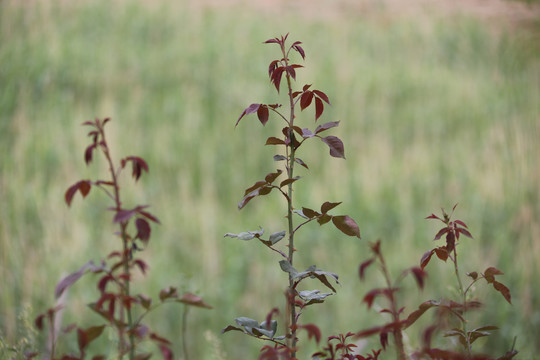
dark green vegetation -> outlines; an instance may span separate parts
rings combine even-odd
[[[80,124],[95,117],[112,116],[109,137],[117,154],[135,153],[147,160],[152,174],[134,188],[126,180],[126,202],[149,203],[163,225],[154,229],[151,245],[145,255],[150,267],[151,280],[138,282],[153,294],[170,284],[202,296],[217,310],[191,314],[189,339],[197,358],[216,358],[220,345],[229,359],[241,358],[246,350],[229,337],[224,341],[218,331],[240,313],[262,319],[272,304],[260,303],[282,288],[282,273],[264,270],[273,267],[257,247],[221,238],[232,229],[251,229],[263,219],[269,219],[268,228],[281,228],[279,200],[254,203],[243,213],[234,212],[241,190],[267,172],[273,149],[259,146],[267,138],[255,119],[234,130],[234,123],[248,102],[274,103],[275,99],[265,72],[273,51],[259,43],[275,34],[289,32],[309,49],[305,71],[299,74],[298,83],[310,82],[326,91],[333,105],[324,112],[327,121],[344,120],[336,132],[346,145],[347,162],[332,161],[320,168],[315,160],[327,154],[327,148],[313,145],[302,158],[310,164],[310,176],[318,181],[308,182],[296,194],[299,203],[314,207],[325,200],[344,201],[340,210],[359,222],[364,240],[384,239],[386,262],[395,272],[419,262],[437,226],[422,219],[440,206],[448,208],[459,201],[458,217],[466,220],[475,240],[465,239],[460,264],[464,272],[493,265],[505,271],[504,282],[512,289],[513,307],[496,297],[488,302],[479,324],[495,320],[501,330],[475,343],[500,353],[508,349],[515,334],[520,356],[530,357],[537,352],[540,323],[540,291],[536,285],[540,267],[539,137],[540,133],[540,49],[518,32],[494,32],[472,18],[390,20],[350,13],[338,21],[283,15],[278,19],[258,13],[182,7],[163,9],[143,5],[102,2],[55,5],[18,5],[6,0],[0,6],[0,322],[4,337],[14,344],[17,334],[17,317],[28,303],[33,317],[51,305],[55,285],[61,277],[79,268],[86,260],[112,250],[110,218],[100,210],[108,205],[106,197],[94,196],[68,210],[62,200],[66,188],[79,178],[88,178],[104,161],[87,170],[81,159],[88,140]],[[343,286],[324,306],[326,317],[318,315],[318,325],[332,333],[365,327],[380,322],[380,315],[365,311],[360,298],[381,280],[373,276],[360,284],[357,275],[358,264],[370,255],[364,243],[312,228],[310,237],[313,263],[339,274]],[[449,266],[431,264],[426,288],[435,294],[455,291],[440,284],[454,284]],[[180,334],[180,309],[172,307],[153,314],[154,325],[164,333]],[[94,293],[92,282],[76,284],[68,294],[73,310],[63,319],[67,325]],[[433,295],[425,293],[406,301],[410,307]],[[416,334],[410,334],[410,345],[417,346]]]

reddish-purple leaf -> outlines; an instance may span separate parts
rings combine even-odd
[[[357,338],[361,338],[368,337],[372,335],[380,333],[381,331],[385,329],[385,326],[379,326],[375,327],[358,332],[356,335]]]
[[[315,121],[317,121],[320,117],[322,114],[324,110],[324,106],[322,101],[320,98],[316,97],[315,100],[316,109],[315,116]]]
[[[273,182],[282,172],[283,171],[278,169],[276,172],[267,174],[265,178],[265,181],[269,184],[273,183]]]
[[[443,220],[434,214],[431,214],[431,215],[425,218],[426,219],[437,219],[441,221],[443,221]]]
[[[136,265],[140,269],[143,274],[146,274],[146,270],[148,269],[148,265],[144,261],[140,259],[136,259],[135,261],[134,259],[134,265]]]
[[[313,90],[313,92],[316,96],[320,98],[328,104],[331,105],[328,97],[325,93],[319,90]]]
[[[109,281],[110,281],[114,280],[113,276],[108,274],[104,276],[103,276],[98,283],[97,287],[103,295],[104,292],[106,292],[106,287]]]
[[[310,339],[314,337],[317,344],[320,342],[321,338],[321,333],[320,328],[313,324],[306,324],[304,325],[300,325],[297,327],[304,329],[308,332],[308,339]]]
[[[281,182],[279,186],[280,188],[289,184],[293,183],[299,179],[301,178],[297,176],[298,177],[295,177],[291,179],[286,179]]]
[[[145,219],[141,218],[137,218],[135,222],[135,224],[137,229],[137,233],[136,238],[139,238],[145,245],[147,244],[150,237],[151,232],[151,228],[149,224]]]
[[[375,298],[376,297],[384,293],[386,289],[374,289],[370,291],[364,296],[364,297],[362,301],[366,303],[369,309],[372,305]]]
[[[214,308],[210,305],[204,302],[202,298],[191,293],[185,293],[180,297],[179,302],[183,303],[187,305],[204,308],[209,309]]]
[[[319,213],[309,208],[302,207],[302,213],[306,216],[311,219],[312,218],[316,217],[320,215]]]
[[[80,350],[84,350],[90,343],[101,335],[105,327],[105,325],[100,325],[102,326],[93,326],[88,328],[84,330],[79,328],[77,331],[79,347]]]
[[[345,159],[344,148],[344,146],[342,142],[338,137],[334,136],[328,136],[320,139],[329,146],[330,150],[330,155],[337,158],[341,158]]]
[[[164,360],[173,360],[174,358],[174,356],[172,350],[168,347],[160,344],[159,347],[159,348]]]
[[[286,145],[286,143],[282,140],[278,138],[274,137],[269,137],[266,142],[265,145]]]
[[[97,267],[94,265],[93,261],[90,261],[85,264],[77,271],[63,278],[57,285],[55,289],[55,298],[58,299],[66,289],[73,285],[77,280],[83,276],[86,271],[90,270],[94,271]]]
[[[495,281],[493,281],[493,285],[495,289],[501,293],[507,301],[511,304],[511,294],[509,289],[503,284],[499,282]]]
[[[341,202],[331,203],[333,202],[326,202],[321,205],[321,211],[323,214],[327,213],[327,212],[341,204]]]
[[[446,262],[448,258],[449,254],[446,248],[444,247],[440,247],[433,249],[438,258]]]
[[[332,221],[336,227],[340,230],[345,234],[351,236],[355,236],[359,238],[361,238],[359,228],[357,224],[353,219],[346,215],[341,215],[343,216],[336,216],[332,217]]]
[[[280,43],[279,39],[275,38],[271,39],[270,39],[264,42],[266,44],[270,43],[274,43],[278,44]]]
[[[427,276],[427,274],[422,268],[418,267],[414,267],[410,269],[410,271],[413,275],[420,289],[423,289],[424,285],[424,280]]]
[[[473,238],[469,231],[463,228],[458,228],[457,231],[458,234],[462,234],[472,239]]]
[[[303,128],[305,129],[302,129],[301,136],[304,138],[310,138],[316,135],[312,133],[312,131],[307,128]]]
[[[93,150],[96,148],[97,144],[95,143],[93,143],[86,148],[84,158],[85,158],[85,162],[87,165],[92,161],[93,155]]]
[[[484,276],[488,283],[491,283],[496,280],[495,279],[494,276],[497,275],[503,275],[504,273],[498,269],[494,267],[490,267],[486,269],[484,273]]]
[[[428,300],[420,305],[418,309],[410,314],[406,320],[405,323],[405,328],[409,327],[421,317],[426,311],[435,306],[439,306],[440,302],[433,300]]]
[[[454,222],[466,228],[468,228],[468,227],[463,221],[459,220],[455,220]]]
[[[421,259],[420,265],[423,270],[426,267],[430,260],[432,256],[435,251],[436,250],[432,249],[424,253]]]
[[[434,240],[438,240],[445,234],[450,231],[450,228],[446,227],[439,230],[439,231],[436,235],[434,239]]]
[[[137,182],[142,173],[142,169],[148,173],[149,169],[147,163],[142,158],[134,156],[130,156],[123,159],[122,159],[121,163],[122,169],[127,163],[127,162],[131,161],[132,165],[132,175],[135,179]]]
[[[305,162],[299,158],[295,158],[295,162],[299,164],[307,169],[309,169],[307,164],[303,163]]]
[[[278,92],[279,94],[280,88],[280,83],[282,79],[283,72],[285,71],[285,67],[281,66],[279,67],[277,67],[273,72],[271,78],[271,82],[275,85],[276,89]]]
[[[262,124],[264,126],[267,122],[269,118],[269,111],[267,106],[261,104],[257,111],[257,115],[259,120]]]
[[[359,270],[359,276],[363,281],[364,277],[365,271],[369,265],[370,266],[375,260],[375,258],[372,258],[365,261],[360,265]]]
[[[302,43],[299,41],[297,41],[293,43],[291,47],[292,48],[298,52],[305,61],[305,53],[303,49],[300,45]]]
[[[177,289],[174,287],[167,287],[169,288],[162,289],[159,294],[159,297],[161,301],[163,301],[170,298],[178,298],[178,296]]]
[[[327,214],[323,214],[319,216],[318,215],[317,222],[321,225],[323,225],[329,222],[332,218],[333,217]]]
[[[246,115],[257,112],[261,104],[252,104],[245,109],[244,110],[238,119],[235,125],[236,126],[237,126],[241,119]]]
[[[91,189],[91,182],[87,180],[82,180],[69,187],[65,194],[65,200],[67,205],[70,206],[71,203],[73,198],[77,191],[79,191],[83,197],[84,198],[87,196]]]
[[[306,84],[305,86],[304,84],[302,91],[305,92],[311,87],[311,84]]]
[[[238,331],[242,332],[244,331],[240,328],[230,325],[228,326],[221,331],[222,334],[230,331]]]
[[[113,223],[123,223],[128,221],[137,213],[133,210],[121,210],[117,211],[113,219]]]
[[[302,94],[300,101],[301,110],[303,110],[308,107],[311,103],[313,99],[313,94],[311,91],[307,91]]]
[[[158,218],[151,214],[147,212],[138,210],[138,213],[141,215],[154,222],[160,224],[160,222]]]
[[[245,196],[250,193],[256,189],[257,189],[265,185],[267,183],[264,181],[257,181],[256,183],[249,188],[245,190],[244,196]]]

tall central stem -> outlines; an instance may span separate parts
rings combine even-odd
[[[129,259],[129,251],[128,236],[126,228],[127,224],[125,221],[120,224],[121,235],[123,246],[123,268],[125,276],[125,280],[122,289],[122,294],[124,299],[128,299],[130,296],[130,282]],[[103,152],[109,165],[114,191],[114,198],[116,209],[116,211],[120,211],[122,206],[117,176],[113,162],[111,158],[105,137],[105,133],[101,124],[99,129],[103,144],[102,146]],[[122,300],[120,310],[120,318],[123,323],[126,312],[127,316],[127,324],[129,329],[132,330],[133,324],[132,314],[129,306],[122,305],[126,303]],[[129,349],[129,356],[130,360],[135,358],[134,332],[130,331],[129,340],[130,344]],[[125,345],[123,333],[124,329],[119,329],[120,343],[120,352],[119,356],[123,357],[125,350]]]
[[[290,74],[286,72],[290,110],[288,136],[290,143],[286,146],[287,156],[287,171],[288,179],[292,179],[294,175],[295,154],[295,150],[294,132],[293,128],[295,115],[294,114],[294,101]],[[288,322],[288,328],[287,333],[290,329],[290,337],[288,344],[292,350],[291,355],[292,359],[296,357],[296,345],[297,343],[296,330],[297,318],[295,304],[295,296],[294,281],[291,274],[289,274],[289,287],[287,293],[287,305],[289,317]],[[288,203],[287,212],[289,239],[289,246],[288,259],[291,265],[293,265],[294,251],[294,233],[293,210],[293,183],[288,183]],[[284,62],[287,69],[288,67],[288,61],[285,49],[282,44],[282,50],[284,57]]]

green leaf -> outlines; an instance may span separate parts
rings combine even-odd
[[[273,245],[275,244],[285,237],[286,233],[286,231],[282,231],[278,232],[271,234],[269,240],[272,244]]]
[[[264,229],[260,228],[262,230],[254,231],[250,231],[242,232],[237,234],[231,233],[227,233],[223,236],[226,237],[237,238],[241,240],[247,241],[257,237],[257,238],[263,235],[264,231]]]
[[[330,293],[321,293],[320,290],[313,290],[309,291],[300,291],[299,294],[300,298],[306,302],[306,306],[314,303],[322,303],[326,297],[327,297],[334,294]]]
[[[288,260],[281,260],[279,263],[280,266],[283,271],[288,273],[294,278],[296,275],[297,277],[298,272],[290,263]]]

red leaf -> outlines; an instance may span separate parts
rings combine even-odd
[[[360,265],[359,269],[359,273],[360,279],[364,280],[364,275],[365,271],[369,265],[370,266],[375,260],[375,258],[372,258],[365,261]]]
[[[421,263],[420,265],[423,270],[426,267],[430,260],[435,250],[432,249],[424,253],[421,259]]]
[[[81,328],[77,329],[78,336],[79,348],[80,349],[82,350],[86,348],[89,343],[90,345],[90,343],[101,335],[105,327],[105,325],[100,325],[102,326],[93,326],[88,328],[84,330],[80,329]]]
[[[499,282],[495,281],[493,281],[493,285],[496,290],[500,292],[507,301],[511,304],[511,295],[510,291],[506,286]]]
[[[308,164],[303,163],[305,162],[299,158],[295,158],[295,162],[299,164],[307,169],[309,169],[307,165]]]
[[[324,110],[324,106],[322,101],[320,98],[316,97],[315,100],[316,109],[315,116],[315,121],[317,121],[320,117],[322,114]]]
[[[331,105],[328,97],[324,92],[317,90],[313,90],[313,93],[316,95],[328,104]]]
[[[273,72],[271,78],[271,82],[275,85],[276,89],[278,92],[279,94],[280,88],[280,83],[282,79],[282,75],[285,70],[285,67],[284,67],[280,66],[282,67],[277,67]]]
[[[148,269],[148,265],[142,260],[140,259],[136,259],[134,262],[135,265],[139,267],[139,268],[143,274],[146,274],[146,270]]]
[[[210,309],[214,308],[212,306],[204,302],[202,298],[191,293],[184,293],[178,301],[187,305],[204,308]]]
[[[371,307],[376,296],[380,295],[384,293],[386,289],[372,289],[374,290],[369,291],[364,297],[362,301],[367,303],[368,308],[372,308]]]
[[[320,342],[321,338],[321,332],[319,328],[316,325],[312,324],[307,324],[303,325],[299,325],[299,328],[305,329],[308,333],[308,339],[310,339],[313,337],[314,337],[317,344]]]
[[[269,111],[267,106],[266,105],[262,105],[258,108],[257,113],[259,121],[262,123],[263,127],[267,122],[269,118]]]
[[[129,221],[129,219],[135,215],[136,215],[136,212],[133,210],[120,210],[118,211],[117,211],[113,219],[113,223],[121,223]]]
[[[439,248],[435,248],[434,251],[439,259],[440,259],[446,262],[448,258],[449,254],[446,248],[444,247],[437,247]]]
[[[270,43],[275,43],[279,44],[280,43],[279,39],[275,38],[271,39],[270,39],[264,42],[265,44]]]
[[[169,288],[162,289],[159,294],[159,297],[161,301],[163,301],[170,298],[178,298],[178,296],[177,289],[174,287],[167,287]]]
[[[463,228],[458,228],[457,231],[458,234],[462,234],[472,239],[473,238],[470,232],[467,230]]]
[[[121,164],[123,168],[127,162],[131,161],[132,163],[132,175],[135,179],[137,182],[140,177],[142,173],[142,169],[148,173],[149,169],[147,163],[142,158],[134,156],[129,156],[122,160]]]
[[[357,224],[353,219],[346,215],[341,215],[343,216],[336,216],[332,217],[332,220],[335,226],[340,230],[347,235],[352,236],[357,236],[355,237],[361,238],[359,228]]]
[[[92,161],[93,155],[93,150],[96,148],[97,144],[95,143],[93,143],[86,148],[84,156],[85,160],[85,162],[87,165]]]
[[[149,224],[145,219],[141,218],[137,218],[135,222],[135,224],[137,229],[137,233],[136,238],[139,238],[145,245],[147,244],[150,237],[151,232],[151,228]]]
[[[409,327],[421,317],[426,311],[435,306],[439,306],[440,304],[439,302],[432,300],[428,300],[420,305],[418,309],[410,314],[406,320],[404,329],[405,328]]]
[[[160,222],[158,218],[151,214],[147,212],[138,210],[138,213],[150,220],[156,223],[160,224]]]
[[[236,126],[237,126],[241,119],[246,115],[257,112],[261,104],[252,104],[245,109],[244,110],[238,119],[235,125]]]
[[[86,180],[82,180],[69,187],[65,194],[65,200],[67,205],[70,206],[73,198],[77,191],[79,191],[83,197],[84,198],[87,196],[91,189],[91,182]]]
[[[278,169],[276,172],[267,174],[265,178],[265,181],[269,184],[273,183],[273,182],[282,172],[283,171]]]
[[[410,270],[414,277],[420,289],[423,289],[424,285],[424,280],[427,276],[427,274],[422,268],[416,267],[414,267],[410,269]]]
[[[311,219],[312,218],[316,217],[320,215],[319,213],[309,208],[302,207],[302,213],[306,216]]]
[[[437,219],[441,221],[443,221],[443,220],[434,214],[431,214],[431,215],[425,218],[426,219]]]
[[[340,122],[338,121],[333,121],[335,122],[330,122],[320,125],[316,128],[315,133],[317,134],[324,131],[334,127],[336,127],[338,126]]]
[[[163,345],[159,345],[159,348],[164,359],[167,360],[172,360],[175,358],[171,349]]]
[[[321,212],[324,214],[326,213],[337,206],[341,204],[341,202],[332,203],[330,202],[326,202],[322,204],[321,208]]]
[[[330,155],[334,157],[341,158],[345,159],[344,150],[344,146],[342,142],[338,137],[332,136],[328,136],[320,139],[329,146],[330,150]]]
[[[494,267],[490,267],[486,269],[484,273],[484,276],[487,282],[490,283],[494,282],[495,280],[494,276],[497,275],[503,275],[504,273],[498,269]]]
[[[300,41],[296,41],[291,47],[299,53],[304,60],[305,60],[305,53],[303,49],[299,44],[301,44],[301,42]]]
[[[106,287],[109,281],[113,280],[114,279],[112,275],[106,274],[108,275],[103,276],[98,283],[97,288],[98,286],[98,288],[102,294],[106,291]]]
[[[308,107],[311,103],[313,99],[313,94],[311,91],[307,91],[302,94],[300,101],[301,110],[303,110]]]
[[[278,138],[274,137],[269,137],[266,142],[265,145],[285,145],[285,142],[282,140]]]
[[[57,285],[55,289],[55,298],[57,299],[61,296],[64,291],[72,285],[81,277],[85,274],[88,269],[93,271],[98,268],[94,265],[93,261],[89,261],[84,265],[77,271],[67,276],[60,281]]]
[[[436,235],[434,239],[434,240],[438,240],[445,234],[450,231],[450,228],[446,227],[441,229],[440,229],[438,233]]]
[[[368,337],[372,335],[380,333],[382,330],[386,330],[384,326],[378,326],[376,327],[375,327],[358,332],[356,335],[357,338],[361,338]]]

